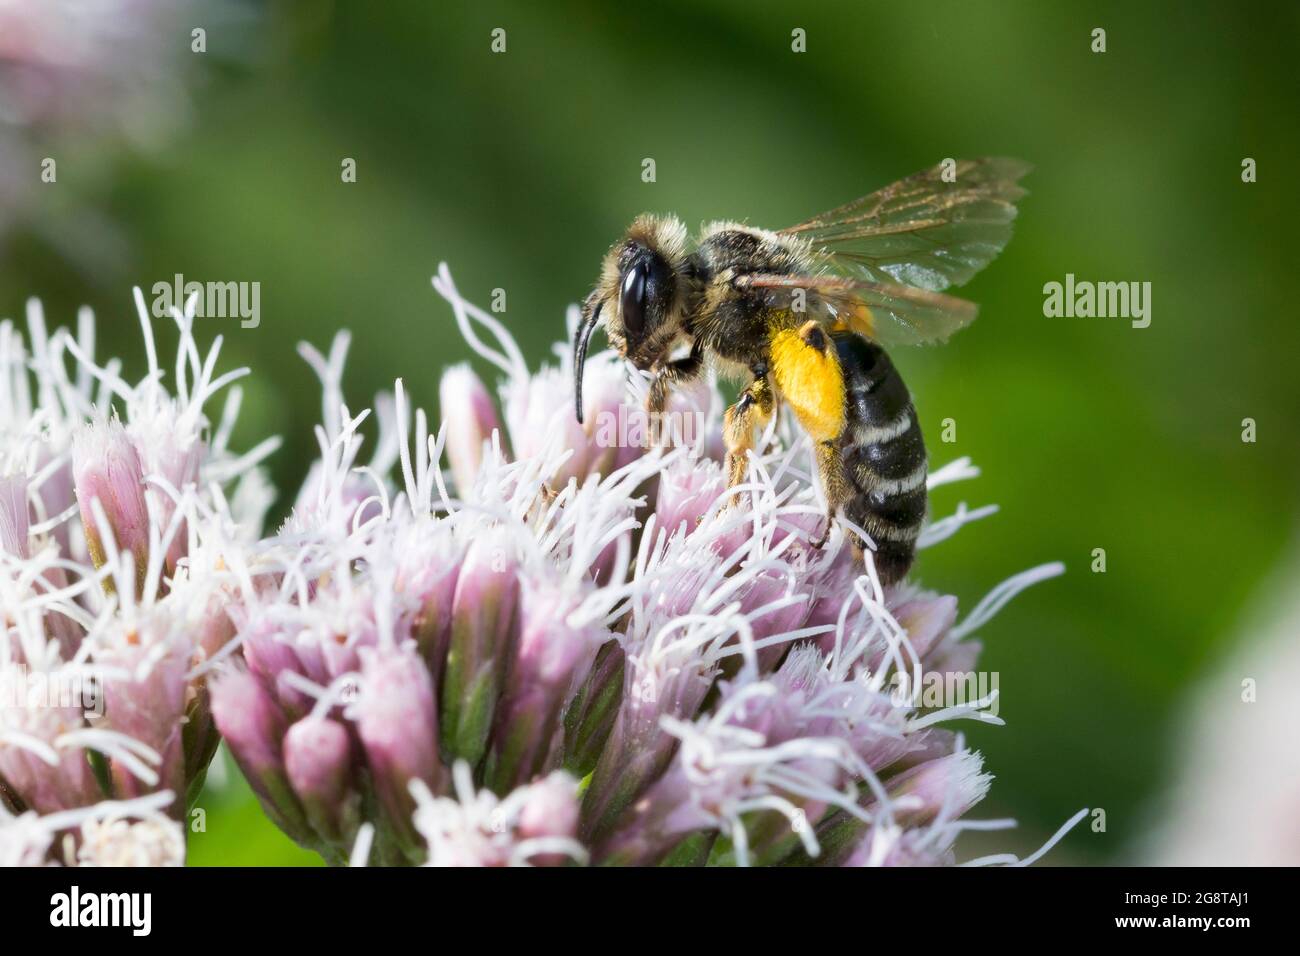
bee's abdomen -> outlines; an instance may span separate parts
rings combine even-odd
[[[907,387],[882,347],[852,332],[837,332],[832,335],[840,362],[846,392],[846,425],[840,441],[841,460],[852,495],[844,506],[845,518],[867,531],[875,544],[875,565],[882,583],[889,584],[901,579],[911,566],[927,505],[927,457],[919,424]]]

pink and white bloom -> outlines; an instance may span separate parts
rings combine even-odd
[[[973,667],[979,644],[967,638],[1018,590],[1063,570],[1054,564],[1011,578],[958,624],[957,601],[906,582],[885,592],[871,570],[854,564],[842,529],[814,549],[824,518],[802,436],[785,421],[772,426],[744,484],[729,491],[712,455],[719,439],[721,402],[710,382],[684,397],[705,423],[695,440],[651,447],[629,423],[638,413],[645,384],[609,352],[588,359],[585,427],[573,418],[568,348],[556,346],[558,365],[532,374],[501,320],[461,299],[445,267],[433,281],[476,354],[503,374],[498,415],[490,390],[465,366],[449,371],[441,388],[444,422],[436,432],[396,383],[393,400],[399,468],[356,466],[365,414],[349,414],[340,390],[342,352],[337,341],[328,359],[304,346],[327,390],[310,502],[250,556],[245,605],[235,616],[248,674],[234,683],[284,713],[242,743],[254,780],[287,779],[296,820],[286,830],[333,859],[478,865],[537,862],[772,864],[786,862],[941,862],[989,783],[980,758],[940,724],[965,719],[998,724],[996,692],[938,703],[925,696],[926,676]],[[930,527],[927,545],[992,511],[961,508]],[[935,473],[934,486],[976,474],[963,460]],[[413,830],[402,826],[400,793],[414,793]],[[312,807],[305,838],[294,830],[304,805]],[[238,758],[242,732],[234,726],[228,736]],[[338,813],[320,800],[337,792]]]
[[[219,339],[201,359],[187,311],[172,316],[181,340],[170,390],[140,301],[149,373],[135,385],[94,360],[91,327],[46,335],[42,319],[30,323],[31,351],[10,325],[0,326],[0,592],[7,608],[0,673],[93,678],[106,706],[101,716],[77,707],[0,707],[0,799],[28,836],[45,832],[30,812],[63,824],[46,845],[24,836],[22,858],[52,859],[65,840],[97,861],[161,862],[175,857],[162,818],[129,822],[91,809],[106,801],[194,793],[220,734],[272,821],[332,863],[464,865],[808,865],[953,863],[962,831],[1007,823],[969,819],[992,779],[950,724],[964,720],[999,724],[997,687],[952,694],[977,667],[977,632],[1020,590],[1064,571],[1055,563],[1012,576],[963,616],[955,599],[908,581],[883,589],[870,560],[858,565],[838,524],[822,539],[824,513],[803,434],[781,417],[768,428],[739,487],[726,489],[717,461],[723,403],[711,380],[678,397],[655,445],[638,419],[646,383],[609,352],[589,358],[585,426],[575,422],[568,347],[556,347],[558,365],[532,373],[501,320],[461,299],[445,266],[434,281],[475,353],[504,376],[496,394],[464,367],[443,379],[441,425],[410,403],[401,379],[368,410],[350,409],[341,389],[349,337],[340,333],[327,352],[299,348],[323,386],[318,452],[288,519],[269,537],[259,527],[269,497],[254,468],[273,441],[236,456],[227,449],[237,390],[214,428],[203,408],[245,370],[217,375]],[[993,511],[962,506],[924,531],[927,548]],[[933,473],[932,488],[977,474],[963,459]],[[108,787],[88,771],[88,749],[106,758]],[[177,820],[187,804],[181,796],[164,807]],[[999,855],[970,863],[1025,862]]]

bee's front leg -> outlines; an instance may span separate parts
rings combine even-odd
[[[765,427],[773,414],[775,401],[772,389],[765,376],[756,378],[741,394],[737,402],[726,410],[724,421],[724,441],[726,448],[726,469],[729,488],[740,484],[745,478],[748,466],[748,453],[753,447],[753,433],[755,429]]]
[[[668,363],[662,367],[650,383],[646,399],[646,408],[651,446],[657,446],[663,443],[663,418],[669,395],[674,387],[691,381],[700,375],[704,368],[703,353],[694,348],[688,356]]]

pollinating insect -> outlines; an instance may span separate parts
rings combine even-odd
[[[585,301],[575,344],[576,418],[583,420],[582,375],[591,334],[602,320],[612,347],[641,370],[652,372],[646,403],[652,428],[660,420],[671,390],[714,367],[721,375],[741,377],[747,384],[724,417],[728,485],[744,480],[756,429],[763,427],[783,402],[811,441],[828,513],[820,547],[837,515],[843,515],[859,553],[870,547],[881,583],[898,582],[911,566],[926,509],[927,454],[910,394],[884,347],[941,342],[976,318],[977,306],[942,291],[963,284],[998,255],[1010,237],[1028,164],[1008,158],[988,158],[938,165],[792,227],[773,232],[730,221],[706,224],[692,245],[684,225],[675,217],[640,216],[606,255],[596,287]]]

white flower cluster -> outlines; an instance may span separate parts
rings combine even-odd
[[[232,580],[223,562],[241,533],[255,541],[272,495],[254,466],[279,443],[271,439],[243,457],[230,453],[227,444],[239,406],[239,388],[230,388],[215,429],[204,412],[211,399],[248,370],[216,374],[221,339],[202,355],[193,336],[193,311],[173,313],[178,340],[172,392],[163,386],[152,322],[137,289],[136,299],[149,363],[146,377],[133,385],[122,378],[120,361],[95,362],[93,317],[83,310],[74,333],[61,328],[49,333],[38,302],[29,302],[26,337],[9,321],[0,322],[0,664],[0,829],[36,857],[62,861],[177,862],[185,856],[181,829],[156,823],[164,805],[173,822],[183,818],[186,794],[197,791],[219,739],[209,713],[204,666],[211,656],[234,651],[228,614]],[[222,491],[234,481],[232,504]]]

